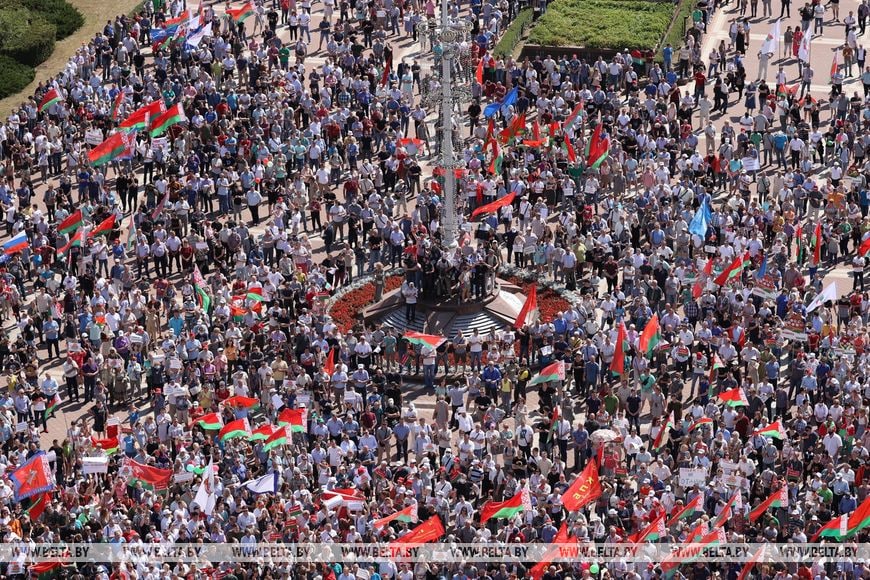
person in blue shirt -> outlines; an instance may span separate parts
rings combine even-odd
[[[662,50],[663,62],[666,72],[670,72],[672,69],[672,62],[674,49],[670,43],[667,43],[665,47]]]
[[[495,400],[500,383],[502,378],[502,374],[497,366],[496,366],[491,361],[484,369],[481,377],[484,383],[486,393],[491,399]]]

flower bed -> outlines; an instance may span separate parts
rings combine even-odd
[[[522,288],[524,294],[528,293],[532,286],[536,285],[538,289],[538,307],[542,320],[552,320],[560,312],[564,312],[577,303],[575,294],[565,289],[564,285],[550,281],[541,281],[536,273],[511,266],[504,266],[499,271],[499,277]],[[353,327],[360,313],[374,302],[375,287],[372,275],[357,278],[353,284],[339,288],[326,302],[325,307],[336,325],[344,332]],[[385,282],[384,294],[400,287],[403,280],[404,272],[401,268],[389,272]]]
[[[344,332],[353,327],[359,314],[368,306],[374,302],[375,288],[373,277],[369,275],[360,278],[353,283],[337,290],[327,303],[327,309],[335,324]],[[400,287],[404,276],[400,273],[390,273],[385,280],[384,294]]]

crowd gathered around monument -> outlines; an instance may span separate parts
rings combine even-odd
[[[114,18],[0,124],[0,198],[5,218],[0,269],[0,370],[8,387],[0,393],[0,538],[4,544],[343,543],[483,544],[770,543],[864,542],[870,526],[868,323],[870,300],[863,281],[870,244],[869,72],[860,41],[870,9],[782,3],[783,19],[764,43],[749,31],[775,24],[771,4],[699,5],[687,20],[684,40],[653,53],[496,55],[494,45],[525,3],[490,0],[449,5],[448,16],[464,34],[452,73],[469,98],[454,105],[451,127],[443,127],[437,104],[443,51],[440,6],[431,0],[204,2],[145,2],[133,15]],[[868,560],[786,562],[598,561],[431,561],[217,562],[31,562],[24,553],[0,566],[5,577],[122,578],[491,579],[857,579],[870,577]],[[547,313],[527,295],[518,319],[492,331],[412,332],[434,302],[474,309],[511,277],[530,279],[560,295],[564,309]],[[341,319],[334,312],[348,293],[371,285],[373,303],[398,290],[406,328],[359,316]],[[820,93],[808,46],[837,35],[829,92]],[[438,162],[449,137],[462,164],[450,178]],[[706,54],[714,16],[728,13],[727,35]],[[445,217],[445,198],[454,180],[456,216]]]

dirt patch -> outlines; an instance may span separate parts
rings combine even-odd
[[[69,37],[56,44],[55,49],[50,58],[37,67],[34,81],[21,92],[0,101],[0,118],[5,120],[12,110],[33,94],[38,83],[61,71],[77,48],[86,43],[104,26],[107,21],[122,13],[128,13],[139,4],[139,0],[116,0],[110,3],[103,0],[67,0],[73,5],[79,9],[85,18],[85,24]]]

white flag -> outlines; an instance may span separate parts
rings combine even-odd
[[[278,472],[271,472],[259,478],[245,482],[243,485],[250,491],[257,494],[268,493],[276,493],[278,488]]]
[[[194,498],[193,502],[200,506],[203,512],[210,516],[215,507],[216,501],[216,497],[214,479],[214,471],[213,460],[211,460],[203,474],[203,480]]]
[[[805,63],[810,63],[810,50],[811,46],[812,34],[808,31],[803,37],[800,45],[798,55],[799,59]]]
[[[187,46],[197,47],[205,37],[209,37],[212,36],[212,26],[210,22],[189,36],[186,42]]]
[[[807,313],[811,312],[821,306],[827,301],[833,302],[837,300],[836,286],[833,282],[823,289],[823,291],[814,298],[807,308]]]
[[[781,19],[778,19],[773,25],[761,47],[761,53],[764,54],[774,55],[778,54],[778,45],[781,35]]]

